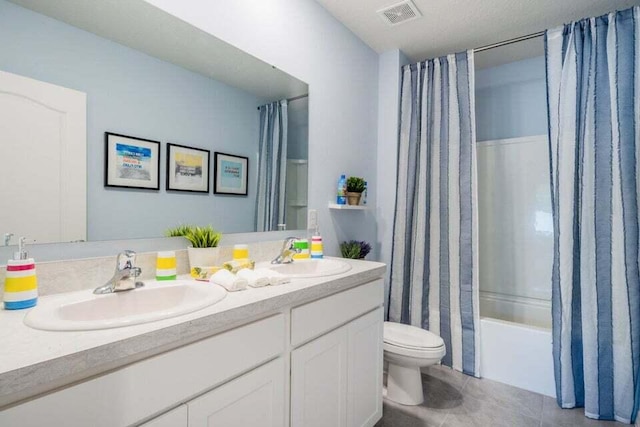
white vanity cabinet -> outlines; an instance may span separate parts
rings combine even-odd
[[[371,427],[382,417],[382,377],[383,282],[379,279],[299,305],[281,307],[269,316],[125,366],[7,408],[0,410],[0,426],[39,427],[45,425],[63,425],[67,427],[111,427],[137,425],[147,427],[316,427]]]
[[[291,355],[291,427],[321,427],[325,426],[348,427],[371,427],[382,417],[382,334],[383,330],[382,281],[375,281],[294,309],[292,313],[292,341],[303,341],[348,320],[346,324],[326,333],[295,349]]]
[[[347,415],[347,362],[348,356],[347,327],[341,327],[293,351],[291,357],[291,427],[322,427],[327,426],[346,427]]]
[[[213,426],[272,427],[280,427],[285,425],[285,365],[282,358],[278,358],[245,374],[145,423],[139,427],[206,427]]]
[[[0,411],[0,426],[40,427],[46,425],[72,427],[112,427],[138,425],[143,421],[151,419],[150,427],[163,426],[168,422],[162,417],[153,417],[186,402],[188,412],[190,403],[219,389],[221,396],[231,392],[233,383],[245,385],[247,394],[256,388],[251,382],[251,374],[281,359],[285,351],[286,329],[285,313],[279,313],[131,364],[110,372]],[[174,413],[166,413],[170,421],[180,417],[181,409]],[[284,369],[279,369],[280,383],[286,380]],[[280,388],[282,394],[278,401],[285,400],[284,389]],[[182,427],[188,424],[174,423],[172,427]],[[273,376],[277,371],[269,371]]]
[[[228,426],[257,427],[280,427],[285,425],[285,365],[282,358],[277,359],[207,393],[187,403],[188,411],[188,427]]]

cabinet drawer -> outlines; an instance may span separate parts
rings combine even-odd
[[[291,332],[291,342],[294,347],[323,334],[383,304],[384,285],[382,278],[374,281],[292,309]]]
[[[281,357],[235,379],[187,403],[188,409],[188,427],[204,427],[208,426],[229,427],[283,427],[285,423],[285,364]]]
[[[49,425],[57,425],[69,427],[114,427],[131,425],[152,415],[157,414],[181,401],[187,400],[277,356],[284,351],[285,335],[284,315],[279,314],[205,339],[124,367],[115,371],[10,408],[0,412],[0,426],[19,426],[23,427]]]

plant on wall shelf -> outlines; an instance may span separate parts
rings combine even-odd
[[[360,193],[362,193],[365,189],[365,182],[363,178],[359,177],[350,176],[347,180],[347,192]]]
[[[350,241],[341,242],[340,247],[341,253],[343,258],[356,259],[364,259],[366,255],[370,252],[371,248],[370,244],[365,241],[350,240]]]
[[[166,230],[165,235],[168,237],[181,237],[186,236],[187,233],[192,229],[192,225],[179,225],[177,226]]]
[[[191,242],[193,248],[212,248],[217,247],[219,242],[221,238],[221,233],[216,231],[211,225],[204,227],[196,226],[190,227],[184,237]]]
[[[346,194],[349,205],[359,205],[362,193],[366,187],[364,179],[360,177],[351,176],[347,180],[347,192]]]

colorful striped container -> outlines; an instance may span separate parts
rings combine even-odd
[[[312,235],[311,250],[311,258],[314,259],[319,259],[323,258],[323,248],[322,237],[318,235],[314,235],[313,237]]]
[[[176,256],[174,251],[165,251],[161,252],[158,252],[157,256],[156,269],[156,280],[160,281],[167,280],[176,280],[177,276],[176,267]]]
[[[4,287],[4,308],[7,310],[13,310],[29,308],[36,305],[38,296],[36,271],[34,259],[30,258],[23,260],[8,260],[6,270],[6,277]]]
[[[298,250],[298,253],[297,253],[293,255],[293,259],[310,259],[309,243],[307,239],[301,239],[296,241],[295,240],[293,247]]]

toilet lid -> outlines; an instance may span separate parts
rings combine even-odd
[[[434,348],[444,347],[444,343],[443,339],[437,335],[429,331],[413,326],[392,322],[384,322],[384,342],[395,346],[415,349]]]

